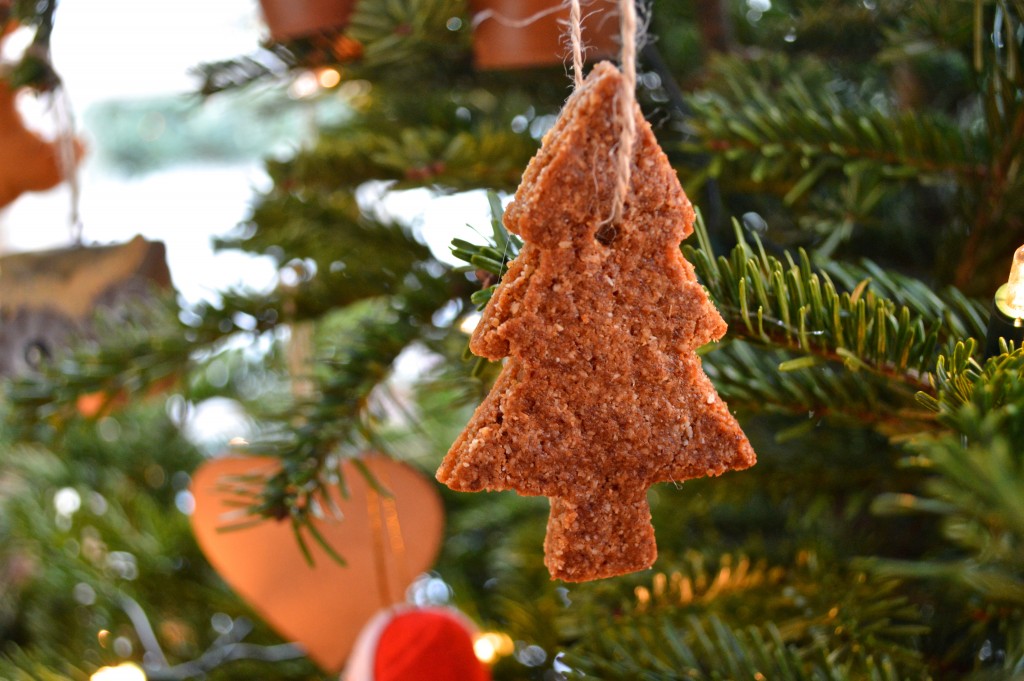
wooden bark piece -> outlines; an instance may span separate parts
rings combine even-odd
[[[693,210],[648,124],[636,107],[638,137],[634,153],[630,192],[614,240],[606,247],[594,237],[611,209],[615,181],[613,157],[620,130],[614,119],[622,75],[609,63],[600,64],[571,98],[528,169],[504,220],[526,243],[485,311],[471,341],[471,350],[492,359],[509,358],[500,377],[444,460],[436,476],[454,490],[469,491],[514,489],[521,494],[551,497],[551,513],[545,545],[546,563],[553,577],[579,582],[649,568],[657,555],[645,491],[656,482],[685,480],[753,466],[756,454],[703,371],[694,349],[725,334],[726,326],[679,251],[679,242],[692,232]]]
[[[53,356],[72,337],[87,333],[91,320],[99,308],[122,309],[126,301],[147,296],[152,288],[168,289],[171,285],[164,244],[137,236],[127,243],[109,246],[72,247],[47,251],[20,253],[0,257],[0,377],[25,375],[35,370],[38,360]]]

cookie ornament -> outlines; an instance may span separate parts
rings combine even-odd
[[[545,544],[545,562],[553,578],[582,582],[649,568],[658,554],[646,494],[651,484],[715,475],[752,466],[757,460],[749,442],[702,369],[696,348],[724,335],[726,327],[678,246],[692,231],[694,211],[634,99],[628,108],[635,128],[624,195],[617,192],[623,174],[614,161],[624,127],[620,99],[628,82],[615,66],[601,62],[571,96],[529,167],[505,216],[506,228],[523,237],[525,244],[490,301],[469,343],[473,352],[493,360],[508,359],[499,378],[441,464],[436,478],[458,491],[508,490],[550,497],[551,509]]]

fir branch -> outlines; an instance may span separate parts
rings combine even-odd
[[[981,300],[969,297],[955,287],[945,287],[937,289],[916,278],[882,268],[872,261],[864,259],[858,263],[840,262],[830,260],[819,263],[819,267],[826,272],[845,290],[854,290],[866,280],[868,288],[879,295],[892,301],[896,306],[909,308],[912,313],[926,319],[941,320],[944,339],[943,344],[955,339],[984,338],[989,310]]]
[[[317,290],[314,295],[301,285],[291,290],[282,289],[266,294],[237,291],[223,291],[220,304],[204,303],[182,310],[171,296],[156,297],[111,317],[101,312],[95,320],[91,338],[80,338],[66,352],[41,367],[39,372],[7,381],[2,386],[10,411],[6,418],[14,427],[16,438],[48,440],[61,434],[68,425],[81,418],[103,415],[116,406],[167,389],[201,363],[216,355],[226,340],[238,334],[258,336],[283,324],[307,319],[355,302],[352,292],[342,288]],[[417,271],[409,281],[420,282],[429,278],[425,271]],[[363,297],[382,295],[381,290],[362,290]],[[96,403],[83,410],[82,397]],[[437,287],[418,284],[428,292]]]
[[[519,181],[523,167],[536,150],[536,141],[527,134],[517,133],[506,126],[483,124],[467,130],[408,124],[396,129],[377,121],[365,125],[348,127],[344,136],[322,137],[314,149],[300,153],[287,163],[269,163],[269,171],[279,187],[302,187],[306,190],[335,190],[340,186],[355,187],[370,179],[393,182],[396,189],[429,186],[452,190],[463,190],[480,188],[513,189]]]
[[[922,513],[941,517],[945,538],[963,554],[961,558],[943,561],[927,560],[913,562],[876,559],[864,563],[881,574],[923,578],[940,578],[955,581],[982,595],[986,600],[1024,609],[1024,502],[1019,491],[1024,488],[1024,418],[1024,350],[1020,349],[990,359],[980,367],[963,348],[941,363],[936,373],[937,397],[925,400],[938,411],[938,418],[954,432],[919,439],[911,444],[914,456],[906,462],[931,474],[923,484],[922,494],[896,494],[880,497],[874,504],[876,512],[889,514]]]
[[[268,40],[254,54],[198,65],[193,71],[201,80],[199,92],[206,95],[286,78],[298,70],[330,65],[343,66],[353,79],[384,78],[414,82],[421,78],[449,80],[453,72],[466,71],[469,51],[467,33],[449,30],[449,19],[464,14],[465,4],[459,0],[396,0],[388,3],[357,3],[347,27],[324,29],[315,34],[279,42]]]
[[[4,650],[0,657],[0,675],[7,681],[88,681],[89,676],[86,671],[71,664],[70,660],[56,660],[42,659],[37,651],[25,649],[12,642],[5,642]]]
[[[165,295],[134,304],[114,316],[100,311],[94,322],[93,336],[100,341],[82,338],[68,351],[43,365],[39,372],[16,378],[3,385],[5,396],[12,413],[6,418],[18,429],[17,436],[31,439],[59,434],[71,422],[80,417],[81,398],[90,395],[100,398],[100,408],[91,411],[103,413],[114,403],[143,396],[156,385],[176,378],[189,363],[193,352],[213,339],[183,325],[178,318],[178,308],[174,299]],[[227,334],[217,333],[218,338]]]
[[[447,280],[424,273],[414,274],[404,288],[390,299],[388,312],[366,319],[345,341],[338,354],[320,362],[327,371],[314,373],[314,397],[298,403],[269,428],[267,436],[247,447],[252,452],[282,459],[282,469],[267,481],[260,495],[249,508],[249,514],[280,519],[291,516],[298,532],[315,532],[310,523],[316,498],[329,498],[328,489],[331,485],[345,485],[332,461],[347,448],[358,451],[369,447],[379,449],[381,444],[376,436],[373,411],[373,393],[388,378],[396,358],[412,343],[433,333],[432,315],[451,299],[452,292]]]
[[[702,356],[705,371],[722,397],[735,409],[776,412],[805,417],[777,436],[781,440],[805,434],[827,419],[835,425],[868,426],[891,438],[903,437],[938,427],[934,413],[915,402],[914,387],[865,372],[854,372],[837,363],[784,350],[774,350],[755,346],[743,341],[733,340],[709,348]]]
[[[669,573],[657,572],[647,585],[636,586],[633,600],[619,605],[624,617],[613,620],[583,617],[584,632],[565,660],[574,669],[602,678],[673,679],[757,678],[780,679],[847,679],[882,674],[887,678],[897,668],[920,675],[924,672],[922,658],[914,648],[914,638],[927,632],[914,605],[898,592],[898,583],[821,571],[812,555],[801,553],[791,567],[773,567],[726,555],[715,566],[696,554]],[[773,595],[770,607],[760,596],[769,593]],[[738,624],[754,620],[763,624],[749,626]],[[757,607],[769,607],[771,612],[758,612]]]
[[[360,210],[353,195],[345,192],[332,193],[311,201],[294,193],[278,192],[263,197],[254,209],[252,217],[231,237],[214,240],[217,249],[238,249],[271,257],[282,270],[289,269],[299,283],[289,288],[289,305],[293,307],[291,317],[314,319],[333,309],[378,296],[387,296],[401,290],[404,278],[411,272],[438,265],[427,246],[413,234],[409,226],[400,221],[372,217]],[[298,258],[293,254],[309,254],[304,258]]]
[[[728,257],[715,257],[702,222],[695,226],[699,246],[684,245],[682,249],[730,327],[730,336],[773,347],[782,348],[845,365],[851,371],[867,370],[883,378],[929,393],[933,391],[927,377],[943,347],[957,340],[956,331],[977,327],[976,320],[958,318],[954,310],[947,310],[940,320],[914,313],[908,305],[900,305],[871,288],[867,278],[848,291],[839,288],[825,270],[813,267],[807,253],[801,249],[796,258],[786,251],[784,261],[768,254],[755,236],[756,251],[747,243],[737,224],[737,244]],[[920,310],[930,310],[935,303],[920,299],[913,305]],[[897,275],[890,275],[889,281],[907,281]],[[908,299],[915,292],[906,288],[903,298]],[[918,292],[927,288],[918,284]]]
[[[221,305],[204,303],[182,310],[172,296],[158,295],[113,313],[102,311],[95,317],[90,337],[77,338],[69,349],[41,367],[40,371],[4,382],[3,391],[11,412],[6,418],[15,427],[18,438],[48,440],[61,434],[68,425],[83,417],[90,418],[103,415],[119,405],[141,399],[175,384],[195,366],[201,353],[208,357],[215,354],[225,340],[237,334],[259,335],[274,328],[287,318],[288,298],[277,292],[266,295],[230,291],[223,293]]]
[[[785,202],[792,205],[819,182],[836,178],[852,178],[872,171],[884,182],[977,183],[988,174],[984,157],[977,154],[984,145],[945,119],[924,114],[898,114],[880,109],[845,105],[827,89],[810,87],[797,70],[776,88],[770,89],[745,62],[733,59],[716,63],[718,88],[689,99],[695,114],[691,122],[698,140],[689,151],[715,154],[732,166],[738,166],[757,183],[777,182],[786,187]],[[720,176],[725,168],[720,161],[711,165],[711,176]]]
[[[408,76],[427,70],[438,71],[440,61],[450,70],[453,62],[464,58],[468,51],[467,33],[459,33],[450,29],[448,23],[452,17],[462,17],[467,9],[463,0],[393,0],[389,2],[357,4],[345,34],[363,46],[361,59],[359,64],[364,76],[376,74],[385,69],[402,68]]]
[[[252,54],[225,60],[203,63],[191,69],[191,73],[201,80],[198,92],[204,96],[209,96],[224,91],[238,89],[270,80],[277,81],[283,78],[298,65],[298,60],[294,52],[279,44],[272,43],[262,47]]]
[[[478,276],[483,285],[482,289],[473,293],[471,300],[478,310],[482,310],[490,300],[498,283],[507,271],[509,263],[516,258],[523,246],[523,241],[519,236],[507,231],[502,223],[504,210],[497,193],[488,192],[488,200],[491,213],[491,241],[489,245],[480,246],[458,238],[452,240],[451,251],[454,256],[466,262],[485,276]]]
[[[597,637],[598,650],[566,655],[564,660],[576,673],[570,672],[570,678],[626,678],[647,681],[679,681],[744,678],[801,681],[825,679],[829,681],[852,681],[866,678],[894,681],[910,677],[888,657],[861,653],[848,660],[837,661],[834,653],[823,644],[812,645],[809,649],[799,650],[789,646],[777,627],[769,623],[759,627],[733,628],[712,615],[706,622],[693,618],[681,627],[665,624],[659,627],[644,623],[632,628],[623,628]]]

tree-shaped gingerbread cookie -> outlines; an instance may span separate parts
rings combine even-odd
[[[726,326],[680,252],[679,244],[692,230],[694,211],[638,106],[633,108],[637,126],[630,185],[621,219],[609,229],[604,223],[611,213],[615,182],[614,151],[619,138],[615,103],[623,77],[613,65],[600,63],[570,99],[527,170],[504,219],[507,228],[523,237],[525,245],[496,291],[470,341],[473,352],[494,360],[509,357],[496,383],[442,463],[437,478],[460,491],[507,490],[551,497],[551,510],[545,545],[545,561],[553,577],[578,582],[649,568],[657,554],[646,493],[651,484],[719,474],[755,464],[755,454],[738,425],[704,373],[695,349],[724,335]]]

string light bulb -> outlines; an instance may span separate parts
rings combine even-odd
[[[1003,339],[1008,342],[1014,342],[1019,348],[1024,340],[1024,246],[1020,246],[1014,254],[1007,282],[998,288],[995,294],[987,334],[985,356],[989,358],[1000,353],[999,340]]]
[[[506,634],[497,632],[485,632],[476,635],[473,645],[474,653],[478,660],[486,664],[493,664],[500,657],[511,654],[514,650],[515,645],[511,638]]]
[[[997,305],[1002,304],[1006,313],[1012,316],[1020,322],[1024,317],[1024,246],[1020,246],[1014,255],[1007,283],[1000,288],[996,295]]]
[[[146,676],[143,670],[137,665],[130,662],[126,662],[113,667],[102,667],[95,671],[90,677],[90,681],[146,681]]]

